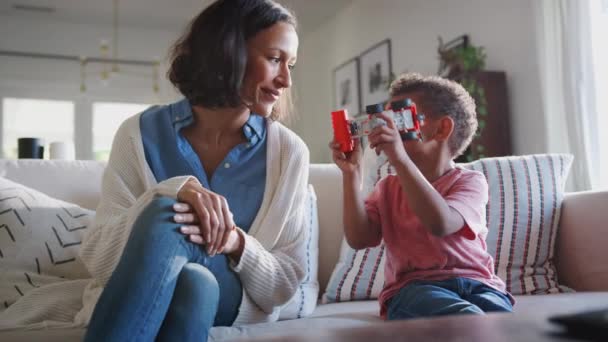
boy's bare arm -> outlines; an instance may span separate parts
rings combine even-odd
[[[332,151],[332,158],[341,171],[343,178],[343,218],[345,237],[349,245],[355,249],[360,249],[378,245],[381,240],[379,227],[374,227],[370,222],[366,211],[363,197],[361,193],[362,154],[360,142],[357,140],[354,144],[354,150],[349,153],[343,153],[340,149],[340,145],[332,141],[329,146]]]
[[[411,208],[421,221],[430,231],[434,236],[446,236],[456,232],[464,226],[464,220],[458,212],[447,204],[445,200],[428,181],[419,170],[410,158],[407,156],[394,165],[401,185],[407,198]]]
[[[358,171],[353,173],[343,173],[343,199],[344,203],[343,214],[344,227],[345,237],[349,245],[354,249],[360,249],[377,246],[381,241],[381,235],[379,227],[371,223],[366,211],[363,197],[360,191],[361,178]]]

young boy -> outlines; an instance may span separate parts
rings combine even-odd
[[[354,151],[348,154],[341,153],[337,144],[330,144],[335,162],[343,173],[345,238],[352,248],[359,249],[377,246],[383,239],[386,246],[385,285],[379,297],[381,317],[388,320],[461,313],[481,314],[492,311],[512,312],[512,297],[506,292],[504,283],[494,274],[492,257],[487,253],[485,241],[487,230],[484,214],[488,196],[488,185],[482,173],[455,167],[453,159],[462,153],[470,143],[477,126],[474,101],[461,85],[438,77],[424,77],[418,74],[405,74],[392,83],[390,91],[392,101],[410,98],[426,117],[421,130],[423,141],[402,141],[393,121],[385,114],[377,114],[387,122],[386,126],[376,127],[368,137],[371,148],[384,153],[397,173],[383,178],[365,201],[359,191],[361,183],[361,148],[357,142]]]

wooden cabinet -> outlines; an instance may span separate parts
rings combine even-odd
[[[456,162],[466,162],[486,157],[507,156],[512,154],[511,136],[510,127],[510,113],[505,73],[497,71],[482,71],[476,73],[474,77],[478,85],[484,89],[486,108],[486,115],[482,114],[479,107],[480,100],[478,95],[472,94],[475,99],[477,105],[477,118],[481,128],[481,135],[475,137],[467,150],[461,156],[456,159]]]

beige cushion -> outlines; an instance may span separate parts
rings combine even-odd
[[[29,159],[12,160],[0,159],[0,177],[4,177],[44,193],[57,199],[77,204],[82,207],[95,210],[99,199],[102,176],[105,164],[97,161],[91,161],[43,160]]]
[[[309,234],[307,244],[306,266],[307,276],[297,289],[293,297],[286,305],[281,308],[279,320],[293,319],[305,317],[309,316],[315,309],[319,292],[318,273],[318,252],[319,230],[317,208],[317,200],[314,187],[309,184],[306,205],[306,212],[305,216],[306,224],[306,228]]]
[[[314,187],[317,195],[318,201],[319,233],[319,272],[318,276],[321,292],[323,292],[327,284],[332,271],[338,260],[343,233],[343,224],[342,209],[343,205],[342,184],[342,177],[338,168],[333,164],[311,164],[310,177],[309,181]]]
[[[608,191],[586,192],[568,194],[564,199],[560,224],[556,244],[556,264],[560,282],[578,291],[608,291],[608,223],[607,219],[608,203]]]
[[[89,278],[88,272],[77,256],[79,247],[86,231],[94,218],[94,212],[80,207],[74,204],[55,199],[32,189],[0,176],[0,313],[37,288],[70,280]]]

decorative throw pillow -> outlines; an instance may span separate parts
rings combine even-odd
[[[514,295],[564,292],[570,289],[558,284],[553,258],[555,239],[560,216],[565,182],[573,159],[572,155],[556,154],[533,155],[493,158],[486,158],[459,166],[483,172],[489,184],[489,200],[486,210],[489,231],[486,240],[489,254],[494,257],[496,274],[505,281],[508,291]],[[323,298],[324,302],[373,299],[378,297],[384,282],[384,245],[373,248],[354,251],[343,241],[339,261],[334,270]],[[371,158],[364,158],[364,189],[370,190],[381,179],[389,174],[394,174],[394,170],[389,163],[379,163]]]
[[[4,178],[0,178],[0,313],[33,288],[70,279],[88,278],[86,267],[77,259],[78,249],[85,231],[94,217],[94,212],[69,203],[52,198],[42,193]]]
[[[316,307],[319,290],[319,285],[317,277],[318,263],[318,248],[319,231],[317,205],[317,200],[313,185],[308,185],[308,192],[305,217],[308,233],[306,266],[307,268],[307,277],[297,290],[296,294],[292,298],[281,310],[279,320],[302,318],[310,315]]]
[[[508,291],[514,294],[538,294],[571,291],[566,287],[559,285],[553,259],[555,243],[560,216],[565,184],[573,158],[573,155],[557,154],[544,154],[513,157],[493,158],[481,159],[461,166],[482,172],[486,177],[489,187],[489,197],[486,213],[489,232],[486,239],[488,252],[493,256],[496,274],[505,281]]]
[[[343,239],[339,259],[333,271],[322,299],[323,303],[341,302],[346,301],[374,299],[378,297],[384,285],[385,248],[383,243],[378,247],[355,250],[350,247]]]

